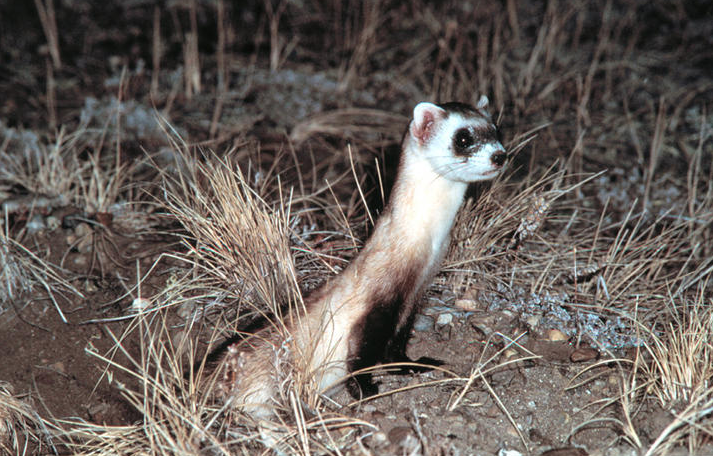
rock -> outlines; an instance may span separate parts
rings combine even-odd
[[[429,331],[433,329],[434,325],[434,321],[431,317],[419,314],[416,317],[413,327],[414,331]]]
[[[524,455],[520,452],[516,450],[514,450],[500,449],[497,454],[497,456],[522,456]]]
[[[443,314],[439,314],[436,320],[435,324],[438,326],[442,326],[451,324],[453,320],[453,315],[449,313],[441,313]]]
[[[391,429],[388,434],[388,438],[392,445],[402,448],[406,454],[412,454],[418,447],[420,445],[418,440],[411,428],[403,426],[398,426]]]
[[[79,223],[74,230],[74,231],[77,240],[76,247],[80,253],[88,253],[91,251],[93,242],[93,231],[91,227],[86,223]]]
[[[134,312],[141,312],[149,307],[150,307],[151,303],[149,299],[145,298],[139,297],[133,300],[131,306],[130,305],[130,310]]]
[[[473,311],[477,310],[478,306],[477,301],[470,299],[456,299],[454,302],[454,307],[466,311]]]
[[[59,361],[47,366],[51,369],[62,375],[67,375],[66,368],[63,362]]]
[[[535,315],[531,315],[533,316],[529,316],[526,320],[526,325],[527,323],[528,327],[532,329],[537,327],[539,325],[540,317],[541,316]]]
[[[94,281],[90,280],[86,280],[84,283],[84,291],[88,293],[94,293],[94,292],[98,291],[98,288]]]
[[[578,348],[571,353],[570,358],[571,362],[583,362],[597,359],[599,356],[599,352],[592,348]]]
[[[438,336],[438,340],[442,342],[445,342],[450,340],[452,335],[452,326],[444,325],[446,326],[441,326],[437,327],[436,332]]]
[[[44,230],[47,228],[44,217],[40,214],[36,214],[27,222],[26,227],[28,234],[35,234]]]
[[[193,315],[196,310],[196,304],[194,300],[188,299],[178,306],[178,308],[176,311],[177,315],[182,318],[187,320]]]
[[[83,222],[81,223],[80,223],[74,228],[74,232],[77,237],[82,237],[91,234],[93,230],[92,229],[87,223]]]
[[[50,231],[57,229],[61,226],[61,221],[55,216],[52,215],[47,217],[45,221],[46,221],[47,227]]]
[[[388,437],[387,436],[384,432],[381,431],[373,433],[372,436],[373,439],[376,444],[383,444],[387,442],[388,441]]]
[[[547,340],[552,341],[566,341],[570,338],[569,337],[561,331],[557,329],[550,329],[547,333]]]

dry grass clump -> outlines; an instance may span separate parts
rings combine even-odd
[[[135,165],[129,166],[121,163],[119,150],[106,147],[101,132],[91,131],[82,125],[69,134],[63,128],[59,131],[51,144],[47,144],[44,139],[31,135],[23,134],[13,129],[6,129],[6,138],[0,150],[0,194],[5,198],[11,197],[17,188],[22,189],[32,198],[25,203],[18,199],[10,199],[2,205],[10,212],[16,212],[21,210],[54,208],[74,205],[91,214],[98,212],[109,212],[111,205],[118,201],[126,190],[124,186],[129,178],[129,170]],[[86,155],[87,159],[82,159],[79,155]]]
[[[246,175],[231,157],[235,151],[230,151],[222,157],[204,155],[202,160],[191,154],[184,146],[181,156],[183,171],[176,176],[164,175],[164,186],[169,210],[189,233],[183,238],[188,252],[182,257],[196,268],[197,276],[209,279],[203,286],[219,286],[244,302],[250,302],[248,310],[262,315],[278,315],[283,307],[299,302],[299,289],[296,282],[296,274],[289,244],[290,208],[290,195],[280,194],[275,207],[270,207],[260,196],[253,185],[259,183],[266,189],[263,179],[269,180],[271,176],[261,176],[256,172]]]
[[[11,308],[18,314],[21,309],[17,307],[17,299],[25,292],[36,286],[41,287],[47,294],[63,322],[68,323],[62,309],[58,297],[63,297],[67,293],[83,299],[82,293],[73,286],[65,277],[65,272],[44,260],[13,239],[8,236],[7,232],[0,231],[0,317]],[[33,301],[27,301],[28,304]]]
[[[357,429],[370,426],[366,422],[324,411],[323,407],[310,411],[316,415],[306,416],[302,405],[293,391],[290,395],[293,416],[287,420],[257,427],[239,417],[224,404],[217,401],[214,394],[215,380],[207,355],[218,334],[210,333],[208,351],[203,347],[196,327],[190,324],[180,330],[171,324],[172,318],[166,308],[171,305],[161,305],[158,311],[140,312],[121,336],[110,334],[116,344],[108,354],[101,354],[90,346],[87,352],[106,365],[104,379],[114,385],[133,407],[140,413],[141,421],[129,426],[108,426],[73,420],[58,420],[57,439],[75,454],[88,455],[187,455],[202,454],[219,455],[250,454],[266,447],[285,454],[336,453],[355,444],[354,435]],[[139,337],[139,349],[131,349],[128,341]],[[129,380],[119,382],[117,372]]]
[[[660,317],[660,322],[653,328],[642,328],[647,341],[634,361],[630,384],[633,388],[625,393],[641,401],[653,399],[670,415],[670,422],[660,430],[646,450],[646,455],[665,455],[678,446],[685,446],[692,454],[696,454],[713,436],[713,301],[705,291],[707,284],[700,283],[696,295],[693,299],[667,297],[665,310]],[[640,445],[642,441],[633,427],[629,427],[630,439]],[[632,406],[623,410],[634,417],[628,420],[637,419],[637,408]]]
[[[14,395],[11,386],[4,382],[0,382],[0,454],[21,456],[33,454],[44,454],[48,452],[57,453],[50,431],[46,423],[29,403]]]
[[[97,455],[121,455],[144,454],[160,455],[217,454],[230,454],[223,439],[218,437],[221,432],[220,410],[210,404],[211,385],[205,385],[205,356],[200,354],[190,326],[182,330],[172,330],[165,311],[140,312],[121,336],[110,334],[116,344],[108,354],[101,354],[90,345],[87,350],[89,355],[94,356],[106,366],[103,380],[112,384],[141,415],[141,422],[127,426],[108,426],[79,421],[65,420],[59,422],[58,438],[76,454]],[[130,349],[127,340],[139,340],[138,350]],[[125,381],[119,381],[117,374],[121,374]]]
[[[53,144],[47,144],[33,133],[20,131],[0,125],[3,134],[5,138],[0,149],[0,196],[4,199],[10,197],[13,186],[22,188],[35,197],[41,196],[59,199],[53,205],[57,207],[73,203],[78,195],[77,185],[87,168],[79,162],[76,155],[81,146],[78,142],[82,140],[85,131],[81,129],[70,135],[61,130]],[[22,208],[15,208],[7,202],[3,204],[10,213]],[[31,202],[25,205],[32,207]]]
[[[27,291],[32,288],[33,282],[33,277],[31,272],[24,261],[24,257],[16,253],[16,245],[7,236],[6,232],[0,232],[0,303],[5,304],[15,300],[22,292]],[[3,312],[8,309],[0,308]]]
[[[259,175],[260,170],[246,175],[233,161],[233,156],[241,151],[230,151],[223,157],[203,155],[200,160],[190,155],[184,147],[182,151],[182,170],[177,176],[163,175],[169,209],[188,232],[183,241],[188,251],[180,256],[193,266],[193,277],[185,276],[170,294],[175,297],[191,295],[191,299],[208,302],[217,298],[210,296],[212,290],[222,294],[222,298],[232,298],[238,311],[238,317],[214,328],[221,333],[226,326],[234,331],[255,319],[256,315],[264,317],[275,325],[277,331],[282,331],[282,312],[302,302],[289,243],[293,222],[290,218],[289,201],[283,201],[279,181],[270,183],[271,175]],[[234,409],[221,417],[227,445],[258,441],[272,448],[278,448],[286,454],[309,453],[311,446],[341,446],[353,443],[350,439],[338,443],[363,423],[324,410],[324,405],[314,397],[307,401],[313,406],[306,412],[302,400],[305,380],[291,370],[283,388],[287,419],[270,424],[262,423],[259,436],[254,435],[254,428],[244,427],[244,420]],[[277,190],[279,198],[271,208],[259,193],[260,189]],[[202,382],[201,392],[209,395],[213,381],[221,375],[219,371]],[[233,311],[223,312],[223,319]],[[275,354],[281,361],[285,355]]]
[[[126,213],[137,210],[139,204],[118,204],[127,199],[133,199],[133,192],[140,184],[133,182],[130,189],[127,183],[140,163],[122,164],[120,150],[106,147],[101,132],[87,130],[86,125],[80,125],[71,134],[60,128],[51,144],[44,137],[0,125],[0,129],[5,137],[0,147],[0,199],[2,203],[0,246],[1,281],[0,302],[3,312],[11,302],[15,305],[20,292],[25,291],[38,284],[46,291],[63,322],[67,322],[56,296],[66,291],[82,298],[81,293],[71,285],[66,272],[54,265],[48,263],[41,255],[21,244],[28,235],[45,229],[56,230],[60,222],[55,217],[51,224],[49,216],[55,210],[69,206],[79,208],[86,220],[101,213],[116,215],[117,226],[131,216]],[[146,215],[142,214],[141,220],[146,220]]]
[[[711,299],[699,294],[699,299],[688,305],[675,305],[677,300],[671,299],[667,311],[671,319],[662,323],[661,332],[653,332],[651,341],[647,348],[651,353],[653,362],[651,366],[651,378],[659,380],[652,390],[659,399],[662,405],[673,404],[680,402],[695,402],[695,398],[705,395],[713,379],[713,334],[710,327],[713,322],[713,311]]]

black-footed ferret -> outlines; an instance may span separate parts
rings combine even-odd
[[[229,404],[256,418],[268,418],[284,396],[281,389],[296,371],[319,391],[326,391],[346,380],[352,372],[385,361],[405,361],[405,350],[421,293],[437,272],[448,243],[450,230],[469,183],[494,178],[506,161],[506,153],[498,138],[498,132],[488,112],[488,99],[483,95],[475,107],[460,103],[433,104],[420,102],[414,109],[413,118],[404,137],[398,173],[389,201],[363,249],[344,271],[306,299],[304,312],[296,312],[285,319],[286,331],[266,330],[230,347],[220,366],[223,375],[218,388]],[[366,395],[377,391],[368,374],[352,377],[352,395],[361,389]]]

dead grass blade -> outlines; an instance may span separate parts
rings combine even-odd
[[[0,232],[0,262],[2,269],[0,280],[2,282],[1,303],[13,302],[22,291],[26,291],[38,284],[45,290],[55,309],[64,323],[68,322],[55,295],[64,292],[71,293],[80,298],[84,298],[81,292],[70,283],[60,269],[44,260],[21,244],[8,237],[6,232]],[[20,309],[14,309],[19,313]]]
[[[44,453],[57,454],[58,450],[55,446],[51,431],[51,426],[47,424],[27,401],[13,394],[11,385],[0,381],[0,453],[4,454],[21,456]]]

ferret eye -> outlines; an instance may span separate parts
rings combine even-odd
[[[461,129],[456,132],[454,139],[454,144],[456,151],[463,151],[468,148],[472,146],[475,142],[474,138],[471,132],[467,129]]]

